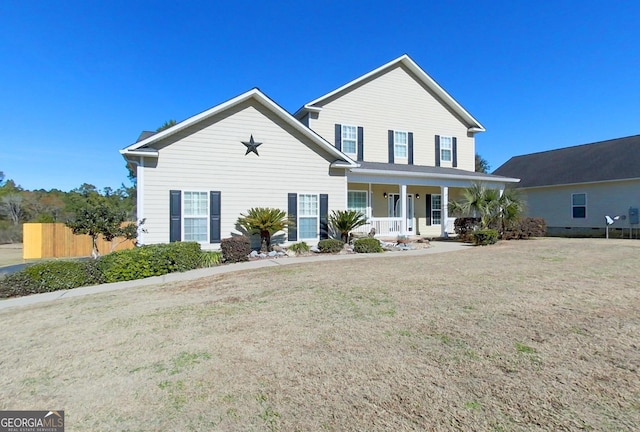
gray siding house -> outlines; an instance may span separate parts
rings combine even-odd
[[[604,236],[606,224],[605,216],[618,219],[609,228],[611,234],[618,236],[637,236],[638,220],[638,209],[640,205],[640,135],[627,137],[513,157],[494,171],[494,175],[519,177],[521,181],[517,186],[527,200],[527,216],[545,218],[549,235],[584,236]]]

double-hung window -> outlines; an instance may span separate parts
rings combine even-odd
[[[400,131],[394,131],[394,156],[397,158],[408,158],[408,133]]]
[[[446,136],[440,136],[440,158],[441,162],[450,163],[452,162],[452,137]]]
[[[358,211],[366,215],[367,213],[367,191],[348,191],[348,198],[347,209],[352,210]]]
[[[183,210],[184,234],[182,238],[186,241],[206,242],[208,239],[208,227],[209,207],[208,192],[197,192],[185,191],[183,194]]]
[[[582,219],[586,218],[586,193],[576,193],[572,195],[572,217],[575,219],[579,218]]]
[[[319,214],[318,195],[312,194],[298,194],[298,233],[300,239],[315,239],[318,237],[319,227]]]
[[[348,125],[342,125],[342,138],[341,136],[342,150],[343,152],[349,154],[356,154],[357,150],[357,127]]]
[[[431,225],[437,225],[441,224],[442,218],[441,220],[442,212],[442,204],[441,195],[437,194],[433,194],[431,197]]]

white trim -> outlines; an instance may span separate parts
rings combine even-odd
[[[484,132],[485,128],[433,79],[411,59],[408,55],[404,54],[398,58],[389,62],[358,78],[306,104],[293,115],[297,118],[308,111],[319,112],[323,109],[315,105],[337,94],[357,85],[375,75],[391,69],[401,64],[406,67],[417,76],[417,78],[442,100],[445,105],[449,107],[465,121],[468,125],[468,132],[473,133],[480,132]]]
[[[141,155],[139,163],[136,164],[136,223],[144,220],[144,179],[145,175],[144,171],[145,165],[145,158]],[[138,244],[143,245],[144,243],[144,224],[141,230],[139,226],[137,240]]]
[[[206,216],[186,216],[189,218],[196,219],[200,219],[205,218],[206,222],[206,239],[197,241],[198,243],[203,244],[210,244],[210,205],[211,207],[210,198],[210,191],[206,190],[196,189],[181,189],[181,241],[196,241],[194,240],[185,240],[185,193],[204,193],[206,197],[207,202],[206,209]]]
[[[165,138],[175,134],[197,123],[220,113],[252,98],[275,114],[289,125],[309,139],[323,150],[334,156],[342,163],[347,164],[344,166],[355,167],[359,165],[349,157],[337,149],[314,131],[307,127],[274,102],[258,89],[254,88],[236,97],[189,118],[169,128],[131,145],[120,151],[121,154],[128,155],[140,148],[154,143]],[[151,152],[145,152],[146,156]]]
[[[478,181],[490,183],[518,183],[520,179],[505,177],[497,178],[493,179],[482,176],[476,176],[472,174],[457,174],[435,173],[425,173],[405,171],[400,171],[384,170],[360,168],[357,167],[350,170],[353,174],[368,175],[373,175],[416,178],[437,179],[454,179],[461,180]]]
[[[358,126],[350,124],[341,124],[341,148],[343,153],[349,156],[356,156],[357,158],[358,144]],[[349,152],[345,151],[344,143],[345,139],[344,135],[345,129],[345,127],[352,128],[355,130],[354,147],[354,152]]]
[[[588,203],[587,196],[587,192],[572,192],[571,195],[571,220],[586,220],[588,219],[587,208]],[[576,207],[584,207],[585,213],[585,214],[584,218],[575,217],[573,212]],[[584,204],[582,205],[576,205],[573,203],[573,199],[575,195],[584,195]]]
[[[394,161],[395,159],[404,160],[408,160],[409,156],[409,133],[408,131],[400,130],[395,130],[394,128],[393,133],[393,141]],[[404,145],[402,144],[398,144],[398,146],[403,146],[405,147],[405,156],[401,156],[396,153],[396,133],[400,134],[404,134],[405,138],[405,141]]]
[[[640,178],[636,177],[637,178],[629,178],[615,179],[595,181],[572,183],[559,184],[547,185],[533,186],[517,188],[521,190],[538,189],[548,188],[565,187],[584,185],[586,186],[591,185],[598,185],[604,183],[624,182],[631,181],[640,181]]]
[[[297,235],[297,241],[320,241],[320,217],[321,219],[320,210],[320,193],[304,192],[298,192],[297,195],[297,200],[296,205],[297,209],[296,213]],[[311,195],[316,197],[317,208],[316,221],[316,237],[312,238],[306,237],[301,237],[300,223],[301,211],[300,196],[302,195]],[[310,218],[314,216],[301,216],[303,217]]]

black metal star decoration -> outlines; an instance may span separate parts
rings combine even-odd
[[[242,142],[247,148],[245,155],[245,156],[252,152],[259,156],[259,154],[257,148],[259,146],[263,143],[259,142],[255,142],[253,137],[251,134],[249,142]]]

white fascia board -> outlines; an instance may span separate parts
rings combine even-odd
[[[154,157],[158,157],[158,151],[140,151],[124,149],[119,151],[121,155],[128,156],[135,156]]]
[[[536,186],[522,187],[517,189],[523,190],[540,189],[545,189],[562,187],[585,186],[605,184],[632,181],[640,181],[640,178],[623,178],[621,179],[616,179],[597,181],[581,182],[560,184]]]
[[[483,176],[479,176],[460,174],[447,174],[425,173],[401,171],[376,170],[368,169],[358,169],[356,168],[351,170],[354,174],[363,175],[369,175],[414,178],[437,179],[468,180],[472,181],[492,183],[519,183],[521,179],[505,177],[488,178]]]
[[[447,105],[470,125],[469,130],[474,132],[484,132],[486,129],[450,95],[406,54],[405,54],[393,60],[354,80],[306,104],[294,114],[297,118],[307,112],[319,112],[320,107],[314,107],[314,105],[343,91],[375,75],[400,63],[404,64],[411,71],[429,88],[444,101]]]

